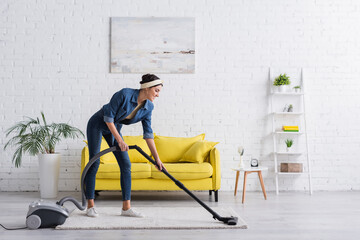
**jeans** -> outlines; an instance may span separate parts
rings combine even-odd
[[[103,119],[103,114],[102,109],[96,113],[92,116],[88,122],[87,129],[87,134],[89,154],[89,160],[95,155],[100,152],[101,141],[103,136],[107,142],[110,147],[118,145],[117,141],[114,138]],[[122,192],[122,201],[131,200],[131,164],[128,153],[127,151],[116,151],[112,153],[114,154],[120,168],[120,181]],[[95,184],[96,174],[98,170],[100,164],[100,160],[98,158],[95,163],[90,167],[85,178],[85,193],[86,199],[94,199],[95,189]]]

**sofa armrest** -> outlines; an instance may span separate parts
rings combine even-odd
[[[82,172],[86,165],[89,161],[89,154],[88,147],[84,147],[82,151],[81,158],[81,175],[82,173]]]
[[[221,173],[220,160],[220,156],[219,151],[215,148],[213,148],[210,152],[210,164],[212,165],[213,169],[213,173],[212,177],[213,181],[213,190],[215,190],[215,191],[220,189],[221,181]]]

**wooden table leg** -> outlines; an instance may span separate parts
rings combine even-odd
[[[237,171],[236,175],[236,179],[235,186],[234,196],[236,196],[238,184],[238,182],[240,171]]]
[[[262,176],[261,171],[258,171],[258,175],[260,180],[261,185],[265,200],[267,199],[265,188]]]
[[[246,171],[244,171],[244,177],[243,190],[242,199],[242,203],[244,203],[245,199],[246,185],[246,181],[248,172]]]

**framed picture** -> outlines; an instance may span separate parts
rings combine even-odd
[[[111,62],[110,73],[195,73],[195,18],[154,18],[116,17],[111,19]]]

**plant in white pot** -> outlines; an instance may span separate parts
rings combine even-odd
[[[300,93],[301,91],[301,86],[299,85],[295,86],[292,88],[294,89],[296,93]]]
[[[293,140],[289,139],[288,138],[285,142],[287,147],[286,150],[288,152],[290,152],[290,150],[293,144]]]
[[[281,92],[286,92],[287,90],[288,85],[290,85],[290,80],[289,76],[288,76],[284,73],[285,74],[281,74],[276,78],[275,79],[273,83],[274,86],[278,87],[278,91]]]
[[[38,155],[39,163],[40,193],[42,198],[56,198],[58,190],[58,180],[60,165],[61,155],[55,152],[55,146],[63,139],[70,138],[74,139],[80,136],[85,136],[80,130],[65,123],[55,123],[47,124],[43,111],[42,113],[41,111],[42,123],[39,118],[34,119],[26,116],[27,120],[16,123],[15,125],[6,130],[6,138],[12,133],[15,135],[4,145],[4,151],[10,146],[17,147],[13,155],[12,160],[16,167],[20,167],[22,162],[23,155],[27,153],[32,156]]]

